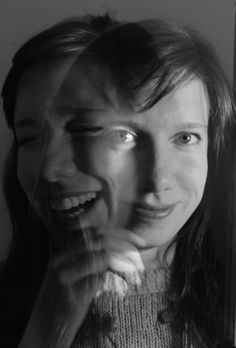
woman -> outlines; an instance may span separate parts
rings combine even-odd
[[[2,92],[7,123],[14,133],[14,141],[7,165],[6,178],[6,194],[14,225],[14,238],[2,285],[2,295],[6,308],[14,308],[16,321],[6,314],[3,319],[9,343],[9,328],[18,334],[8,346],[31,347],[222,347],[222,295],[207,222],[210,213],[208,191],[212,168],[208,167],[208,153],[217,154],[222,143],[225,128],[232,120],[233,108],[230,94],[214,55],[206,44],[191,30],[158,20],[124,24],[116,22],[106,16],[95,18],[91,17],[61,23],[36,36],[23,46],[16,55]],[[21,283],[17,298],[13,288]]]

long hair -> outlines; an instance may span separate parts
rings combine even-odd
[[[14,131],[14,109],[18,83],[21,77],[28,67],[38,62],[63,56],[78,55],[78,63],[85,61],[97,67],[102,91],[109,99],[109,93],[106,89],[107,84],[103,83],[105,78],[109,80],[123,100],[141,111],[149,109],[164,97],[191,79],[200,79],[206,89],[210,104],[208,134],[209,132],[209,156],[213,156],[215,167],[208,170],[215,170],[219,151],[224,142],[225,129],[232,119],[233,111],[232,98],[223,73],[210,46],[191,29],[159,20],[122,24],[112,20],[107,16],[102,17],[87,17],[81,20],[76,19],[59,24],[38,35],[26,43],[17,53],[14,58],[12,66],[2,90],[3,104],[8,125]],[[185,341],[185,334],[194,340],[199,336],[207,346],[212,347],[217,344],[216,331],[219,327],[218,305],[220,297],[220,291],[215,277],[216,267],[215,259],[210,250],[210,235],[208,227],[208,217],[210,213],[209,200],[209,179],[213,173],[209,173],[202,201],[189,220],[178,233],[174,241],[177,245],[171,272],[171,286],[174,290],[174,295],[170,297],[169,315],[176,324],[176,330],[183,334],[183,346]],[[15,226],[19,226],[22,222],[22,218],[14,205],[14,199],[12,193],[12,179],[18,188],[17,192],[22,198],[24,194],[15,174],[14,178],[7,176],[6,187],[6,193],[9,209],[12,213]],[[13,167],[16,174],[17,148],[16,142],[13,147],[15,152],[8,164],[8,170]],[[24,223],[20,229],[15,228],[19,240],[26,234],[31,232]],[[24,205],[30,207],[25,198]]]
[[[208,158],[210,162],[207,181],[202,201],[189,220],[178,233],[172,244],[176,242],[176,249],[171,271],[171,287],[175,292],[170,294],[170,306],[166,312],[171,313],[172,320],[176,323],[176,329],[183,334],[182,345],[186,346],[186,337],[189,346],[197,341],[200,347],[203,343],[210,347],[216,346],[218,340],[217,333],[222,332],[222,317],[220,305],[223,301],[223,291],[219,286],[223,273],[218,271],[217,264],[213,250],[213,243],[209,226],[209,217],[212,213],[209,202],[210,182],[215,171],[216,173],[218,159],[225,142],[224,136],[233,120],[234,110],[231,93],[217,59],[210,45],[191,29],[161,20],[149,20],[136,23],[130,23],[119,26],[101,36],[90,44],[78,59],[78,63],[84,61],[96,66],[99,87],[104,86],[102,92],[109,100],[109,92],[106,88],[105,79],[110,79],[111,86],[115,87],[123,102],[134,107],[137,112],[149,109],[164,97],[185,83],[195,79],[200,79],[205,87],[209,101],[208,144]],[[162,318],[167,317],[163,311]]]
[[[32,208],[21,186],[17,176],[17,163],[18,143],[15,135],[14,124],[14,113],[18,84],[25,71],[35,64],[60,57],[65,57],[73,55],[79,55],[88,44],[104,31],[112,28],[117,25],[116,21],[110,19],[108,15],[100,16],[86,16],[82,18],[75,18],[61,22],[35,36],[25,43],[16,53],[13,59],[12,66],[8,74],[2,89],[3,106],[8,127],[13,131],[14,139],[5,163],[3,175],[3,188],[12,224],[12,240],[8,252],[8,257],[6,261],[0,289],[1,317],[0,322],[2,342],[4,342],[4,334],[6,334],[6,343],[10,346],[17,346],[29,319],[32,309],[45,274],[53,241],[45,226]],[[15,318],[14,335],[9,335],[8,326],[13,330],[12,318]]]

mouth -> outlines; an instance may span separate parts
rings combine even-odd
[[[141,204],[143,203],[139,204],[135,204],[134,209],[135,214],[144,219],[152,220],[156,220],[163,219],[170,215],[173,211],[177,204],[178,203],[166,205],[151,206],[146,204]]]
[[[100,196],[99,192],[89,192],[85,193],[80,193],[73,195],[69,195],[66,197],[62,198],[58,198],[49,200],[49,205],[52,210],[55,214],[70,218],[77,218],[79,217],[86,212],[91,209]]]

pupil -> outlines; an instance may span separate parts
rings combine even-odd
[[[185,143],[189,141],[190,141],[190,135],[186,135],[186,134],[182,136],[183,143],[184,141]]]
[[[127,134],[126,136],[126,131],[120,131],[119,136],[120,139],[122,140],[126,140]]]

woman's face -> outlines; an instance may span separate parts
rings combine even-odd
[[[147,248],[164,245],[171,240],[190,217],[201,201],[207,176],[207,152],[208,98],[202,83],[198,80],[191,81],[164,98],[149,110],[142,112],[137,112],[124,104],[111,86],[108,92],[109,99],[99,89],[99,84],[93,70],[84,66],[71,68],[72,61],[68,59],[33,67],[24,75],[19,85],[15,113],[15,128],[19,143],[18,162],[18,176],[21,184],[30,201],[52,233],[58,244],[72,232],[80,233],[80,226],[102,227],[106,226],[110,228],[123,227],[134,232],[144,240]]]

